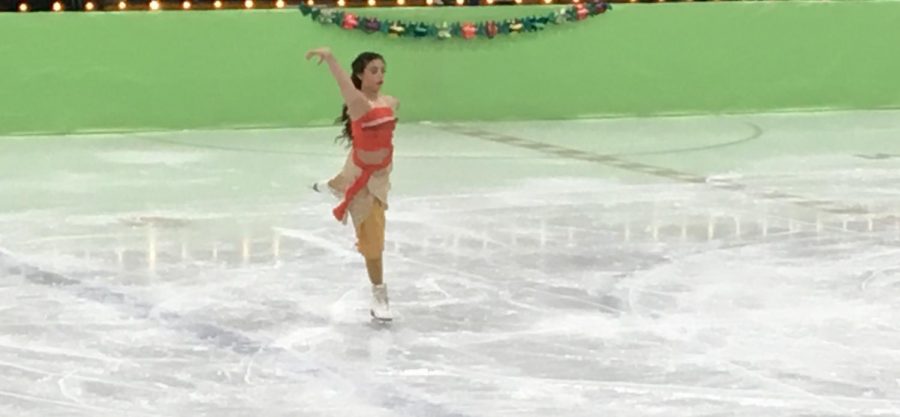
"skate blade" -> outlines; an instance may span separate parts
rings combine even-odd
[[[393,318],[385,318],[377,317],[374,313],[374,311],[370,310],[370,314],[373,320],[373,322],[385,323],[389,323],[393,321]]]

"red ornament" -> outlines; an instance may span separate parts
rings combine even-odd
[[[342,27],[349,30],[354,29],[358,26],[359,22],[356,16],[352,14],[345,14],[343,22]]]
[[[589,14],[589,12],[585,6],[583,4],[579,3],[576,7],[577,19],[579,20],[583,20],[587,18]]]
[[[470,23],[464,23],[461,30],[463,38],[466,39],[473,39],[477,33],[477,29],[474,24]]]

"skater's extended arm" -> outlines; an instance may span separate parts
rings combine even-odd
[[[320,48],[309,51],[306,55],[307,60],[315,57],[319,58],[319,64],[325,62],[329,68],[340,89],[340,92],[352,118],[355,118],[367,112],[371,106],[361,91],[356,88],[353,83],[350,76],[343,70],[331,52],[329,48]]]

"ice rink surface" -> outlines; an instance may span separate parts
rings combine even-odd
[[[409,416],[413,417],[614,416],[900,416],[900,110],[568,121],[455,124],[401,124],[398,128],[385,260],[395,323],[373,324],[368,315],[369,290],[362,260],[354,250],[353,232],[330,217],[333,202],[309,190],[309,185],[338,171],[346,151],[332,140],[338,128],[172,132],[0,138],[0,415],[14,417],[105,416]]]

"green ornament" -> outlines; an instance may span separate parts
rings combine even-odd
[[[437,26],[437,32],[436,34],[439,40],[445,40],[451,38],[451,32],[449,24],[447,22],[443,22]]]
[[[322,24],[333,24],[334,22],[334,16],[335,12],[331,10],[322,10],[318,17],[318,22]]]
[[[412,32],[413,33],[415,37],[424,37],[428,35],[429,33],[429,27],[423,23],[417,23],[419,24],[414,24],[414,28]]]
[[[524,25],[521,21],[515,20],[509,25],[510,32],[514,34],[519,33],[523,30],[524,26]]]
[[[400,22],[395,22],[389,26],[389,35],[397,37],[403,36],[409,33],[406,26]]]
[[[528,32],[532,32],[536,30],[534,26],[536,18],[534,17],[527,17],[522,19],[522,22],[524,31]]]
[[[563,24],[567,22],[568,20],[568,16],[566,13],[565,9],[563,9],[559,11],[554,13],[551,18],[553,23],[556,24]]]
[[[452,37],[462,37],[462,25],[458,22],[454,22],[456,23],[452,24],[450,30]]]

